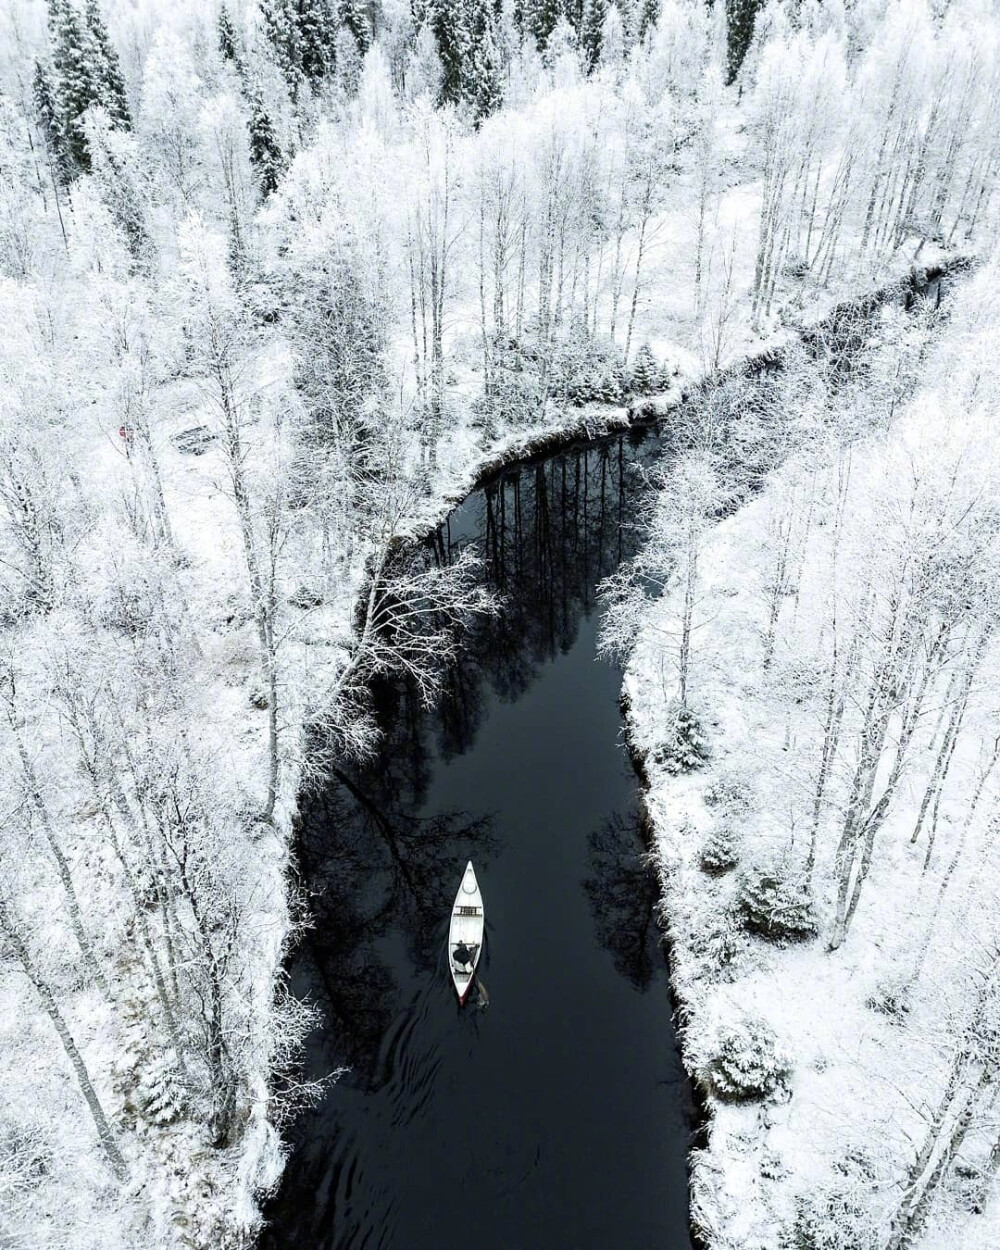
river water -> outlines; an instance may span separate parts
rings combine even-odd
[[[656,887],[642,857],[636,781],[621,741],[620,670],[596,658],[597,586],[639,538],[630,526],[642,480],[634,465],[656,451],[658,439],[637,433],[576,447],[509,473],[470,496],[435,537],[438,560],[473,541],[484,559],[483,577],[504,597],[502,613],[474,627],[439,708],[428,713],[401,684],[378,690],[385,739],[379,759],[306,801],[300,865],[313,895],[314,927],[292,963],[292,986],[317,1004],[323,1019],[309,1041],[307,1067],[312,1077],[350,1068],[291,1132],[292,1155],[263,1240],[267,1248],[437,1250],[460,1239],[485,1250],[682,1250],[689,1245],[686,1158],[691,1132],[689,1097],[674,1035],[670,991],[655,919]],[[449,911],[468,857],[474,861],[484,897],[488,933],[480,968],[490,1005],[459,1008],[446,965]]]
[[[290,966],[292,989],[316,1005],[320,1022],[307,1042],[307,1074],[314,1078],[348,1070],[288,1132],[291,1153],[281,1187],[266,1211],[265,1250],[440,1250],[460,1240],[483,1250],[685,1250],[690,1246],[686,1162],[693,1131],[692,1105],[674,1034],[670,989],[655,919],[656,884],[645,864],[634,777],[621,741],[620,670],[595,658],[600,612],[594,589],[641,541],[633,523],[644,487],[641,469],[665,451],[662,435],[634,430],[519,465],[470,495],[435,535],[427,550],[444,563],[471,542],[483,558],[483,577],[504,599],[500,616],[474,625],[438,708],[423,709],[405,684],[384,684],[375,693],[384,737],[378,758],[304,798],[300,862],[314,923]],[[752,490],[794,440],[761,438],[761,419],[780,432],[794,405],[781,390],[782,363],[760,362],[708,392],[700,420],[715,428],[729,465]],[[480,968],[490,1005],[458,1007],[445,951],[450,909],[468,858],[474,861],[484,896],[488,932]],[[810,355],[832,392],[849,382],[878,314],[870,307],[837,315],[806,338]],[[907,309],[917,293],[941,303],[940,281],[904,292]]]

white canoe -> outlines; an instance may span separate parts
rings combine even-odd
[[[471,860],[466,867],[456,898],[451,917],[448,951],[451,973],[460,1002],[464,1002],[473,982],[482,949],[485,922],[482,896]]]

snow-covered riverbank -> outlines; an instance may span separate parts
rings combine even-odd
[[[708,1143],[692,1158],[693,1221],[710,1250],[808,1246],[828,1248],[993,1246],[1000,1232],[995,1176],[1000,1153],[991,1089],[996,1060],[997,967],[995,918],[1000,882],[991,835],[995,785],[998,652],[993,599],[999,543],[993,504],[998,469],[991,404],[997,388],[991,366],[999,331],[993,269],[963,286],[941,342],[921,365],[919,390],[896,421],[855,441],[832,440],[774,472],[762,494],[700,540],[693,582],[682,559],[675,582],[648,611],[625,680],[630,738],[643,760],[687,1065],[706,1095]],[[680,644],[688,634],[687,703],[702,732],[685,736],[704,764],[688,772],[676,746]]]

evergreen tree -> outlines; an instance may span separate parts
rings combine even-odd
[[[94,71],[96,67],[92,41],[77,11],[68,0],[48,0],[49,31],[53,47],[54,79],[54,100],[60,126],[65,136],[65,150],[73,165],[89,171],[89,158],[83,124],[83,114],[100,99],[100,84]]]
[[[45,109],[47,134],[59,137],[57,143],[64,169],[69,172],[76,168],[90,171],[90,158],[84,124],[85,113],[94,105],[104,108],[114,128],[124,130],[132,128],[125,86],[118,57],[111,43],[96,0],[87,0],[85,15],[81,15],[69,0],[48,0],[48,20],[54,71],[38,89],[43,94],[38,109]]]
[[[256,173],[262,195],[266,197],[276,189],[284,166],[283,154],[259,90],[255,90],[250,97],[250,113],[249,126],[251,163]]]
[[[135,267],[140,270],[148,267],[156,254],[148,228],[141,187],[136,172],[138,163],[135,139],[122,134],[107,111],[101,106],[88,114],[85,122],[92,173],[103,200],[123,234]]]
[[[586,0],[564,0],[561,9],[562,13],[567,19],[578,37],[582,29],[586,4]]]
[[[607,0],[584,0],[584,9],[580,33],[580,39],[587,71],[592,72],[600,62],[602,46],[602,35],[606,14]]]
[[[655,390],[660,377],[660,371],[649,344],[644,342],[637,351],[631,370],[631,388],[634,393],[642,395],[651,393]]]
[[[131,130],[131,121],[125,84],[118,55],[111,42],[97,0],[87,0],[85,12],[85,22],[94,53],[93,69],[98,95],[97,102],[104,107],[116,128],[124,130]]]
[[[297,95],[300,79],[300,58],[297,35],[297,27],[292,21],[288,5],[282,0],[262,0],[260,7],[261,18],[265,36],[272,47],[274,62],[280,71],[293,98]]]
[[[458,103],[463,97],[464,68],[472,46],[472,40],[465,0],[436,0],[431,16],[431,20],[443,71],[441,94],[441,102]]]
[[[726,0],[727,40],[727,84],[731,84],[738,74],[752,39],[756,14],[762,4],[762,0]]]
[[[223,59],[233,63],[238,72],[242,73],[242,63],[238,45],[238,39],[236,29],[227,7],[223,5],[220,10],[217,25],[219,48]]]
[[[464,76],[463,93],[473,108],[474,116],[477,124],[501,106],[503,98],[503,83],[501,57],[498,49],[493,14],[485,3],[474,10],[472,40],[473,47],[468,71]]]
[[[544,50],[559,19],[563,14],[562,0],[525,0],[524,10],[527,27],[534,38],[538,49]]]
[[[292,10],[298,27],[302,73],[312,82],[318,82],[330,74],[335,66],[335,47],[338,24],[329,0],[292,0]]]
[[[650,31],[656,27],[660,13],[660,0],[638,0],[638,22],[637,37],[640,42],[645,41]]]
[[[366,5],[363,0],[339,0],[339,14],[341,23],[349,29],[362,53],[366,52],[371,43],[372,34]]]
[[[71,178],[72,157],[62,116],[57,103],[56,90],[51,73],[40,61],[36,61],[33,82],[33,95],[38,125],[44,139],[52,164],[53,176],[63,186],[68,185]]]
[[[296,99],[303,79],[317,83],[332,73],[336,62],[335,48],[338,25],[329,0],[262,0],[261,11],[264,32],[274,51],[274,59],[287,83],[291,96]]]
[[[627,55],[638,40],[641,17],[641,11],[643,0],[613,0],[620,14],[623,36],[623,51]]]

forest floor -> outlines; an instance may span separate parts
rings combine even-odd
[[[776,1246],[870,1247],[886,1245],[907,1177],[962,1055],[962,1040],[989,974],[1000,869],[991,840],[1000,648],[992,640],[975,672],[943,787],[912,840],[938,762],[958,679],[952,675],[933,690],[920,716],[851,927],[839,949],[828,950],[836,905],[836,845],[859,748],[859,693],[849,694],[840,747],[830,768],[812,871],[807,867],[811,820],[827,722],[820,680],[831,639],[831,593],[853,603],[861,629],[876,629],[861,603],[862,587],[892,576],[891,552],[905,558],[917,549],[904,506],[908,482],[932,482],[939,464],[953,468],[951,482],[988,490],[997,459],[986,412],[961,406],[963,361],[983,361],[996,346],[996,307],[978,320],[968,309],[989,297],[989,274],[957,287],[954,312],[923,368],[917,393],[887,431],[871,434],[825,462],[798,454],[773,474],[763,492],[710,532],[700,553],[692,649],[691,704],[705,729],[711,753],[704,768],[678,776],[665,753],[677,691],[677,650],[685,592],[676,582],[653,605],[633,651],[624,683],[630,741],[642,761],[686,1066],[704,1093],[707,1141],[693,1153],[691,1215],[709,1250],[774,1250]],[[977,1114],[914,1245],[984,1250],[1000,1243],[1000,1200],[989,1187],[997,1117],[976,1102]],[[746,921],[747,886],[762,874],[813,884],[812,934],[779,941],[761,936]],[[735,1079],[760,1084],[762,1096],[726,1097],[717,1076],[723,1054]],[[775,624],[769,624],[775,568],[783,550],[792,569]],[[938,498],[938,521],[948,513],[948,491]],[[928,1175],[910,1175],[918,1190]],[[895,717],[890,739],[903,733]]]

